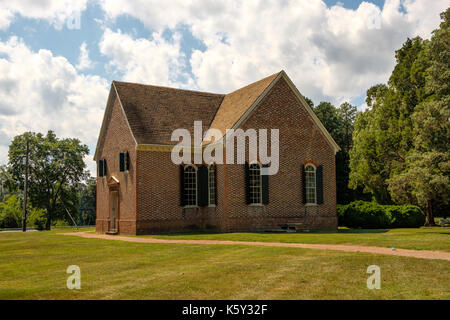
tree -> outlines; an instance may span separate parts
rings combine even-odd
[[[341,137],[340,146],[343,151],[348,154],[352,146],[352,138],[354,123],[356,116],[357,112],[357,108],[349,103],[347,102],[342,103],[337,111],[338,118],[340,119],[340,124]]]
[[[82,184],[80,195],[80,199],[79,214],[78,223],[84,225],[94,225],[96,217],[96,179],[91,177],[87,179],[85,184]]]
[[[0,202],[1,202],[5,201],[8,195],[14,191],[14,188],[15,184],[10,173],[8,168],[6,165],[2,165],[1,167],[0,165]]]
[[[327,102],[321,102],[313,109],[315,113],[327,130],[336,141],[339,145],[341,138],[340,131],[341,123],[338,114],[337,110],[331,103]]]
[[[399,175],[390,179],[390,191],[396,200],[402,202],[416,200],[421,206],[426,208],[427,217],[425,225],[434,225],[433,208],[438,204],[448,204],[450,200],[450,67],[450,8],[445,12],[441,14],[442,22],[439,29],[434,31],[428,48],[425,53],[429,58],[428,68],[425,75],[426,79],[424,92],[425,100],[418,105],[411,117],[414,127],[414,149],[408,156],[408,164],[406,170]]]
[[[340,204],[345,204],[354,200],[361,192],[352,190],[348,188],[349,178],[349,151],[352,145],[352,141],[353,123],[357,112],[357,108],[346,102],[342,103],[337,110],[330,102],[322,102],[314,108],[314,111],[341,149],[336,155],[336,174],[337,196],[337,202]]]
[[[428,97],[424,89],[426,70],[429,61],[426,53],[428,42],[417,37],[413,39],[407,39],[402,48],[396,51],[396,57],[397,63],[390,77],[387,85],[379,84],[370,88],[367,92],[367,101],[368,109],[356,117],[353,138],[353,146],[350,152],[350,184],[353,189],[363,185],[365,190],[371,192],[379,203],[386,204],[393,203],[389,187],[390,179],[404,171],[407,165],[407,158],[414,146],[414,126],[411,116],[418,105]]]
[[[314,103],[311,99],[307,97],[302,95],[302,96],[310,107],[313,109],[314,107]]]
[[[28,140],[30,145],[29,196],[31,204],[35,207],[45,209],[46,213],[46,229],[49,230],[53,220],[62,217],[66,216],[66,208],[75,213],[77,212],[79,183],[88,177],[88,172],[85,170],[86,166],[83,160],[84,156],[88,155],[89,151],[87,145],[82,145],[78,139],[58,139],[52,130],[45,135],[38,133],[29,132],[16,136],[9,147],[9,164],[11,173],[15,181],[19,182],[19,188],[23,190],[23,182],[24,166],[22,162],[25,152],[26,141]]]

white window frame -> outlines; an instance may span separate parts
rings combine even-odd
[[[198,168],[195,166],[190,164],[184,166],[184,173],[183,171],[184,178],[184,192],[183,196],[186,204],[185,207],[189,208],[190,207],[197,207],[198,205]],[[194,170],[195,181],[194,188],[191,188],[187,186],[187,182],[186,177],[187,179],[187,175],[186,173],[188,168],[193,168]],[[187,191],[189,190],[194,190],[195,200],[195,204],[189,204],[189,202],[187,198]]]
[[[216,175],[217,175],[217,166],[213,163],[208,165],[208,206],[213,207],[217,206],[216,205],[215,201],[217,196]],[[210,169],[213,168],[214,168],[214,177],[212,180],[210,174],[211,173]],[[214,197],[211,197],[212,186],[212,182],[214,185],[214,190],[213,188]],[[211,199],[214,198],[214,203],[211,203]]]
[[[261,170],[262,166],[258,161],[254,161],[250,163],[249,164],[249,183],[250,201],[250,205],[253,206],[261,206],[262,204],[262,181]],[[252,171],[256,171],[256,169],[252,169],[252,165],[253,167],[255,165],[259,166],[258,167],[259,175],[259,202],[254,202],[253,194],[254,196],[255,192],[251,189],[255,189],[258,187],[252,185]]]
[[[305,165],[305,197],[306,195],[305,203],[308,205],[317,205],[317,187],[316,170],[317,170],[316,166],[310,163],[309,163]],[[310,202],[307,200],[310,200],[308,194],[311,194],[307,191],[310,191],[313,190],[314,198],[314,202]],[[312,177],[313,186],[309,186],[309,183],[311,183],[311,181],[309,181],[309,177]],[[312,171],[308,171],[308,168],[312,168]],[[308,175],[313,175],[311,176]]]

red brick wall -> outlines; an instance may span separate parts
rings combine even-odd
[[[173,164],[170,152],[146,151],[142,151],[138,150],[137,159],[138,178],[137,193],[138,197],[137,206],[137,233],[144,233],[162,231],[180,231],[188,229],[204,228],[205,229],[220,229],[223,222],[222,216],[220,186],[218,189],[218,203],[216,207],[183,208],[179,205],[180,201],[180,192],[179,169],[178,165]],[[218,168],[218,180],[220,179],[222,168]]]
[[[108,231],[109,221],[109,188],[108,183],[113,175],[119,182],[119,212],[118,227],[120,233],[129,234],[136,234],[136,228],[135,191],[136,169],[135,161],[136,159],[136,151],[135,142],[128,127],[127,123],[117,99],[115,99],[112,107],[107,117],[105,132],[104,142],[100,150],[98,159],[107,159],[107,176],[103,177],[97,177],[97,213],[96,228],[97,232],[104,232]],[[120,172],[119,163],[119,154],[124,151],[128,151],[130,155],[130,170],[127,172]]]
[[[259,207],[248,206],[245,202],[245,185],[243,165],[228,165],[229,187],[229,207],[227,225],[230,230],[261,228],[272,225],[273,226],[286,221],[303,222],[311,228],[337,228],[336,207],[335,159],[334,151],[312,120],[305,109],[299,102],[287,83],[284,79],[280,79],[242,126],[242,130],[270,128],[279,129],[280,145],[279,173],[269,177],[269,204]],[[324,203],[316,206],[304,206],[302,196],[302,187],[301,166],[309,160],[323,167],[323,187]]]

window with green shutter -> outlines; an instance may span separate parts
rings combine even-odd
[[[246,163],[246,200],[247,204],[262,204],[262,182],[261,167],[259,163],[255,162],[250,164]]]
[[[305,181],[304,179],[305,187],[305,194],[306,204],[316,204],[317,202],[317,195],[316,190],[317,192],[316,183],[316,170],[315,166],[311,164],[307,164],[304,169]]]
[[[197,168],[192,165],[186,165],[184,168],[183,182],[184,188],[184,206],[198,206],[198,190]]]
[[[323,204],[323,167],[324,166],[320,165],[316,167],[313,164],[309,163],[302,167],[302,187],[303,203],[308,204]]]

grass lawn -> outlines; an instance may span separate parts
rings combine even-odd
[[[154,235],[149,237],[169,239],[224,240],[249,241],[280,242],[293,243],[324,244],[357,244],[362,245],[421,250],[433,250],[450,251],[450,228],[436,227],[421,227],[423,228],[400,229],[361,229],[363,230],[342,228],[337,231],[314,231],[307,233],[205,233],[194,233],[174,234]]]
[[[356,253],[292,248],[218,245],[148,244],[64,236],[57,233],[73,231],[67,230],[20,233],[0,233],[0,299],[450,299],[450,262],[445,261]],[[342,232],[335,234],[285,234],[281,235],[253,234],[192,235],[189,237],[232,237],[236,240],[253,237],[258,240],[262,237],[268,241],[311,241],[315,237],[341,243],[350,242],[348,236],[363,237],[362,233],[354,234]],[[445,245],[436,243],[434,248],[431,243],[437,240],[444,242],[449,233],[442,234],[433,230],[420,229],[412,239],[421,236],[425,244],[422,248],[444,249]],[[374,264],[381,268],[381,290],[370,290],[366,288],[367,267]],[[81,290],[67,290],[66,285],[68,265],[78,265],[81,269]],[[387,245],[389,231],[369,234]],[[402,234],[413,231],[398,230],[395,241],[406,244]],[[374,238],[369,237],[365,241],[374,242]]]

